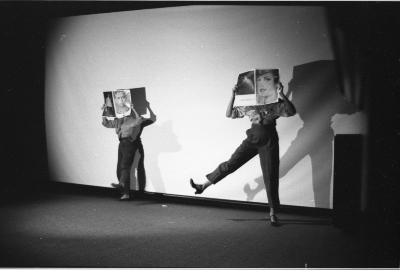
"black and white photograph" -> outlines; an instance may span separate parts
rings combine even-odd
[[[249,71],[245,72],[239,74],[236,86],[234,106],[236,107],[241,106],[247,106],[256,105],[256,98],[255,77],[254,70]]]
[[[255,83],[256,97],[257,105],[264,105],[278,102],[278,85],[275,83],[279,81],[279,69],[255,69]]]
[[[236,86],[235,99],[234,106],[248,106],[265,105],[278,102],[279,97],[277,89],[278,91],[279,69],[255,69],[250,71],[244,72],[239,74],[238,79]]]
[[[237,86],[238,86],[237,90],[236,95],[251,95],[255,94],[255,88],[254,71],[248,71],[246,72],[240,74],[239,73]]]
[[[400,102],[400,38],[400,4],[394,1],[313,2],[225,1],[0,1],[0,38],[2,73],[2,166],[0,192],[0,270],[183,270],[270,271],[291,270],[398,270],[400,266],[400,163],[398,157]]]
[[[117,90],[112,92],[114,104],[115,114],[116,117],[119,118],[126,116],[130,114],[132,102],[131,101],[131,94],[129,89],[119,89]]]
[[[105,91],[107,92],[103,92],[104,100],[104,105],[105,105],[102,116],[111,118],[115,118],[116,117],[114,104],[113,93],[112,91]]]

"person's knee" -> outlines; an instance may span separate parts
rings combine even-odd
[[[228,161],[223,163],[220,166],[221,171],[225,173],[232,173],[237,167],[235,163],[233,162]]]

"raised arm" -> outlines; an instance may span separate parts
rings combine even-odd
[[[146,102],[148,104],[146,105],[148,110],[149,110],[150,116],[151,117],[143,119],[142,123],[143,125],[144,126],[142,127],[147,126],[155,122],[157,118],[155,114],[151,108],[150,109],[150,105],[148,101]]]
[[[157,118],[155,114],[151,108],[150,109],[150,105],[148,101],[147,104],[147,109],[149,110],[150,114],[150,115],[149,119],[153,121],[154,122],[155,122]]]
[[[105,117],[102,117],[102,125],[107,128],[115,128],[117,123],[116,124],[116,119],[110,120]],[[102,112],[106,106],[104,103],[103,106],[101,108]]]
[[[230,98],[226,111],[226,117],[231,118],[233,118],[233,106],[237,89],[238,88],[236,84],[232,90],[231,98]]]
[[[296,109],[292,102],[289,100],[283,92],[283,87],[282,83],[279,83],[278,92],[283,101],[283,103],[280,109],[280,116],[288,117],[292,116],[296,114]]]
[[[156,120],[156,116],[150,107],[150,105],[148,101],[146,101],[146,106],[149,111],[150,115],[150,117],[148,118],[144,118],[138,114],[136,110],[134,108],[132,104],[131,107],[131,108],[135,115],[136,119],[132,122],[128,122],[125,126],[133,127],[136,126],[140,125],[144,127],[149,125],[155,122]]]

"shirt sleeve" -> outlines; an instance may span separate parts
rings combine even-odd
[[[296,109],[292,102],[290,102],[285,96],[278,104],[277,114],[280,116],[284,117],[288,117],[292,116],[296,114]]]
[[[107,128],[116,128],[117,122],[117,120],[116,119],[110,120],[105,117],[103,117],[102,121],[102,125]]]
[[[231,118],[235,119],[236,118],[243,118],[245,114],[244,108],[239,106],[240,107],[235,107],[232,109],[232,113]]]
[[[142,127],[145,127],[154,123],[154,120],[147,118],[145,118],[142,123]]]

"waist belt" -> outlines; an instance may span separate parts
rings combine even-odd
[[[119,141],[128,141],[132,142],[136,141],[134,140],[130,137],[123,137],[119,138]]]

